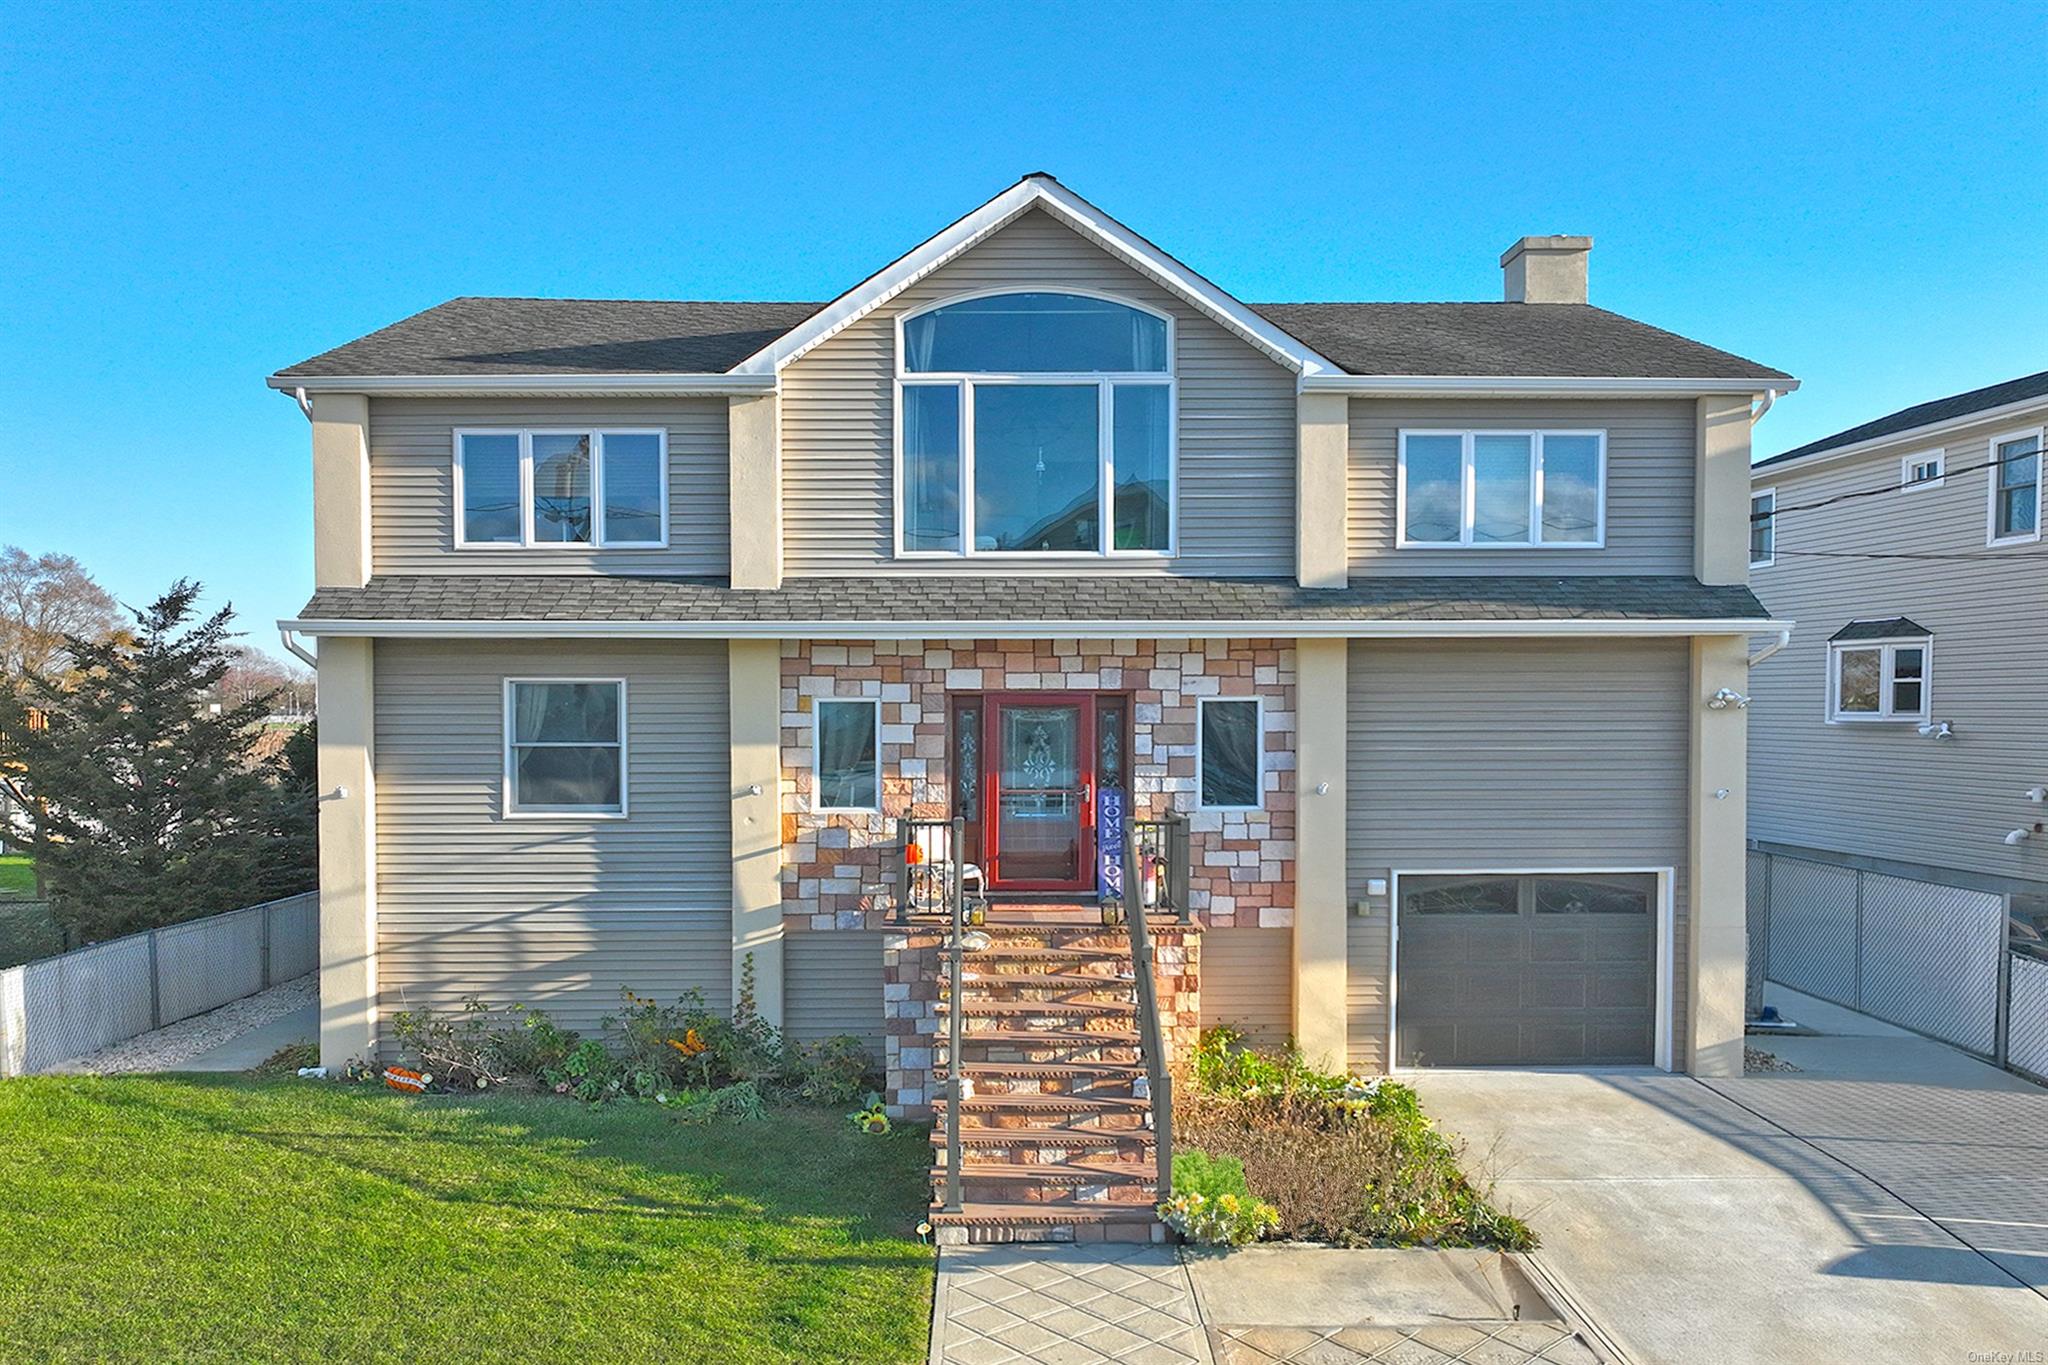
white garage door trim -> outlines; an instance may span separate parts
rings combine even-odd
[[[1672,1013],[1675,960],[1674,952],[1675,910],[1674,897],[1675,869],[1668,867],[1623,866],[1465,867],[1412,867],[1392,870],[1389,903],[1390,922],[1387,1003],[1387,1072],[1427,1069],[1400,1066],[1397,1061],[1399,970],[1401,883],[1402,877],[1433,876],[1482,876],[1653,874],[1657,877],[1656,971],[1654,1021],[1654,1060],[1658,1070],[1674,1071]]]

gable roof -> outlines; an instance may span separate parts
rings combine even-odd
[[[1806,457],[1953,421],[2048,395],[2048,370],[1951,396],[1917,404],[1759,461],[1754,468],[1761,469]]]
[[[778,369],[1028,212],[1043,212],[1162,286],[1314,386],[1346,387],[1361,379],[1464,380],[1612,380],[1788,389],[1797,382],[1779,371],[1605,310],[1577,304],[1340,302],[1248,304],[1240,301],[1045,174],[1034,173],[844,293],[824,303],[458,297],[271,375],[271,386],[286,390],[315,380],[468,378],[488,387],[508,388],[524,377],[562,383],[608,381],[617,390],[636,377],[723,377],[733,389],[771,387]]]
[[[1882,619],[1850,622],[1830,637],[1830,642],[1859,641],[1916,638],[1931,638],[1932,633],[1909,618],[1895,617]]]

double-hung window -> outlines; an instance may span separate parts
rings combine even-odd
[[[897,554],[903,557],[1172,555],[1175,545],[1173,336],[1169,317],[1116,300],[1066,292],[1007,292],[960,299],[900,319],[898,344]]]
[[[505,804],[508,815],[624,816],[626,812],[626,683],[618,679],[508,679],[505,685]]]
[[[534,429],[530,430],[458,430],[455,434],[454,478],[456,546],[575,546],[605,548],[658,548],[668,543],[666,431],[658,429]]]
[[[1775,560],[1775,488],[1753,493],[1750,501],[1749,560],[1751,568],[1769,567]]]
[[[1397,483],[1398,545],[1405,548],[1599,548],[1604,544],[1605,432],[1596,431],[1413,431],[1400,432]]]
[[[1828,718],[1830,722],[1883,721],[1924,721],[1929,717],[1932,636],[1905,617],[1882,621],[1852,622],[1829,640]]]
[[[880,702],[870,699],[820,699],[814,703],[814,746],[815,778],[814,811],[875,812],[881,808],[880,771]]]
[[[1990,495],[1988,543],[1994,546],[2035,542],[2041,537],[2043,432],[2039,429],[2029,432],[2013,433],[1991,440],[1992,467],[1988,470]]]
[[[1252,810],[1262,807],[1265,771],[1262,702],[1257,698],[1202,697],[1198,704],[1198,805],[1205,810]]]

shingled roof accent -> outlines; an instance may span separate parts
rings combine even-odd
[[[1830,637],[1830,642],[1865,641],[1916,638],[1931,638],[1932,633],[1909,618],[1896,617],[1876,620],[1850,622]]]
[[[441,304],[283,370],[278,378],[338,377],[724,373],[825,306],[819,303],[544,299],[464,297]],[[1605,310],[1583,305],[1483,303],[1288,303],[1246,305],[1352,374],[1404,376],[1554,377],[1790,380],[1783,373]]]
[[[1764,468],[1822,452],[1949,421],[2034,398],[2048,396],[2048,370],[1970,391],[1914,405],[1759,461],[1755,468]]]
[[[1747,586],[1705,586],[1689,576],[1412,577],[1363,579],[1343,589],[1304,589],[1287,580],[1209,579],[1145,576],[976,577],[908,575],[790,579],[778,590],[734,590],[723,579],[623,576],[486,575],[374,577],[365,588],[319,588],[300,616],[302,621],[679,622],[984,622],[995,626],[1021,620],[1082,623],[1165,621],[1409,622],[1765,619],[1768,613]]]

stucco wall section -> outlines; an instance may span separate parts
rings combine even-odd
[[[1133,806],[1140,819],[1177,810],[1190,815],[1191,903],[1205,924],[1291,928],[1294,908],[1296,787],[1296,660],[1292,640],[1058,640],[1014,641],[784,642],[782,666],[783,913],[814,929],[881,927],[891,893],[896,818],[945,818],[950,814],[947,701],[953,692],[1090,691],[1130,696]],[[812,706],[818,698],[877,698],[882,704],[883,812],[855,815],[814,813]],[[1264,809],[1246,812],[1197,810],[1196,739],[1198,697],[1262,697],[1265,733]]]

